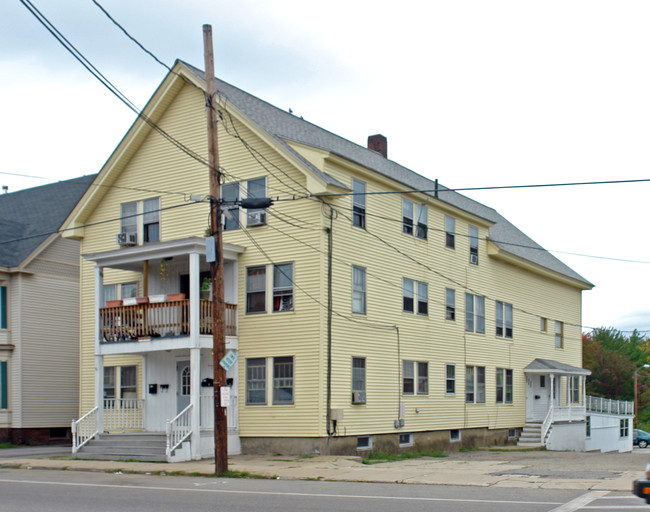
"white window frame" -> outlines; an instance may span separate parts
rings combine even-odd
[[[625,438],[629,437],[629,418],[622,418],[620,419],[619,430],[620,438]]]
[[[426,203],[416,203],[410,200],[402,198],[402,233],[426,240],[428,235],[428,212]]]
[[[352,225],[362,229],[366,229],[366,183],[353,177],[352,182],[352,192],[353,190],[352,199]]]
[[[447,288],[445,291],[445,319],[449,321],[455,321],[456,317],[455,294],[455,290]]]
[[[455,249],[455,218],[450,216],[445,216],[445,247],[451,249]]]
[[[481,334],[485,334],[485,297],[466,293],[465,296],[465,332],[473,332]]]
[[[272,308],[272,312],[276,313],[281,312],[290,312],[294,311],[294,266],[293,262],[273,264],[273,286],[272,297],[273,303]],[[285,279],[289,281],[288,285],[281,282]]]
[[[245,382],[246,388],[246,405],[254,406],[267,405],[267,362],[266,358],[246,358]],[[255,397],[252,401],[253,393],[256,393]],[[257,394],[262,398],[257,400]],[[250,386],[255,383],[254,387]]]
[[[513,370],[505,368],[496,368],[496,404],[513,404]]]
[[[412,314],[416,313],[422,316],[428,316],[428,283],[413,280],[408,278],[403,278],[403,312]]]
[[[470,256],[469,257],[470,264],[478,265],[479,261],[479,244],[478,240],[479,232],[477,227],[470,225],[469,230]]]
[[[423,361],[403,360],[402,365],[402,395],[428,395],[428,362]],[[407,381],[412,389],[411,391],[407,391]]]
[[[120,232],[123,233],[135,234],[137,240],[143,243],[157,242],[161,240],[161,218],[160,220],[161,201],[161,197],[153,197],[140,200],[124,202],[120,204]],[[149,239],[149,233],[147,227],[155,224],[157,225],[157,238]],[[153,204],[153,208],[149,205]]]
[[[555,321],[555,348],[562,349],[564,348],[564,323],[560,321]]]
[[[156,197],[152,198],[149,198],[142,201],[142,237],[143,243],[149,243],[161,241],[160,222],[160,214],[161,202],[160,197]],[[149,228],[156,225],[156,236],[152,236]]]
[[[273,396],[272,405],[293,405],[295,402],[295,369],[293,356],[280,356],[278,357],[273,357],[272,366],[273,364],[273,379],[272,392]],[[282,391],[282,395],[289,393],[290,399],[280,395]]]
[[[413,446],[414,444],[414,438],[413,433],[399,433],[398,442],[399,440],[399,446],[402,447],[406,447]]]
[[[456,364],[445,364],[445,394],[450,396],[456,394]],[[450,392],[450,383],[452,389]],[[450,370],[452,370],[450,376]]]
[[[267,299],[266,295],[267,283],[267,265],[254,265],[252,266],[246,267],[246,314],[262,314],[267,312]],[[252,308],[252,299],[253,295],[263,295],[263,309],[261,310]],[[255,284],[251,278],[251,272],[263,269],[263,276],[259,278],[259,284],[264,285],[260,287],[253,287]]]
[[[267,196],[267,181],[265,176],[252,179],[246,181],[246,198],[263,198]],[[267,224],[267,214],[265,208],[250,208],[246,210],[247,227],[254,227]],[[261,193],[255,193],[250,189],[257,186],[259,182],[263,182],[263,185]]]
[[[485,386],[486,382],[485,373],[485,366],[480,366],[466,365],[465,384],[465,399],[466,403],[486,403],[486,399]]]
[[[224,204],[222,209],[224,214],[223,231],[229,231],[235,230],[241,228],[240,215],[240,207],[238,203],[241,198],[241,182],[222,183],[221,190],[221,196],[222,200],[230,204]]]
[[[361,314],[365,315],[367,312],[367,289],[366,268],[361,266],[353,265],[352,270],[352,312],[356,314]]]
[[[514,321],[513,316],[513,308],[512,304],[500,301],[496,301],[495,306],[496,328],[495,333],[497,337],[502,337],[512,339],[514,331],[513,326]]]
[[[352,404],[366,404],[366,357],[352,357],[352,383],[351,387],[352,395]],[[354,401],[355,393],[361,393],[364,395],[355,395],[359,398],[364,398]],[[363,366],[359,366],[360,362]]]

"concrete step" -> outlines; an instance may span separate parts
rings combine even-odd
[[[130,433],[108,434],[103,433],[81,448],[75,456],[81,459],[118,460],[166,461],[166,435],[157,433]]]

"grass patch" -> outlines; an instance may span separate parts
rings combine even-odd
[[[18,448],[18,446],[8,442],[4,442],[6,443],[0,443],[0,449],[7,449],[14,448]]]
[[[314,458],[317,456],[315,455],[304,455],[302,456],[297,457],[300,459],[309,459]]]
[[[462,453],[478,451],[482,450],[480,448],[476,446],[471,446],[473,447],[462,447],[458,450]]]
[[[533,452],[546,451],[546,447],[541,446],[543,447],[525,448],[510,449],[504,448],[489,448],[488,451],[495,452]]]
[[[294,462],[294,460],[292,459],[269,459],[269,461],[287,462]]]
[[[324,477],[323,476],[319,476],[315,478],[309,477],[310,478],[305,478],[306,481],[320,481],[324,479]]]
[[[431,457],[439,458],[448,456],[440,450],[434,450],[432,451],[423,451],[399,453],[381,452],[372,452],[362,459],[362,463],[367,465],[388,462],[400,461],[414,458]]]

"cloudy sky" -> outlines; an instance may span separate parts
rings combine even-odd
[[[647,152],[650,130],[650,67],[648,62],[650,5],[647,1],[463,0],[437,1],[331,0],[319,3],[294,0],[101,0],[102,5],[137,39],[170,66],[177,57],[203,68],[202,24],[213,25],[216,76],[363,146],[369,134],[382,133],[388,138],[389,158],[451,188],[641,179],[650,178]],[[133,121],[134,115],[74,60],[17,0],[5,0],[0,7],[0,184],[15,190],[97,172]],[[470,192],[465,193],[495,209],[597,286],[583,295],[583,324],[587,327],[609,326],[650,332],[650,253],[650,233],[645,223],[650,183]],[[167,72],[120,33],[90,0],[30,0],[88,59],[139,107],[143,106]]]

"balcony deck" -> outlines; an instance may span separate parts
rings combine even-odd
[[[151,340],[162,338],[189,336],[190,330],[190,302],[188,298],[182,300],[100,308],[99,320],[100,324],[100,343],[113,343]],[[200,300],[200,335],[212,335],[212,302],[208,300]],[[225,330],[226,336],[237,336],[237,326],[236,322],[237,304],[225,303]]]

